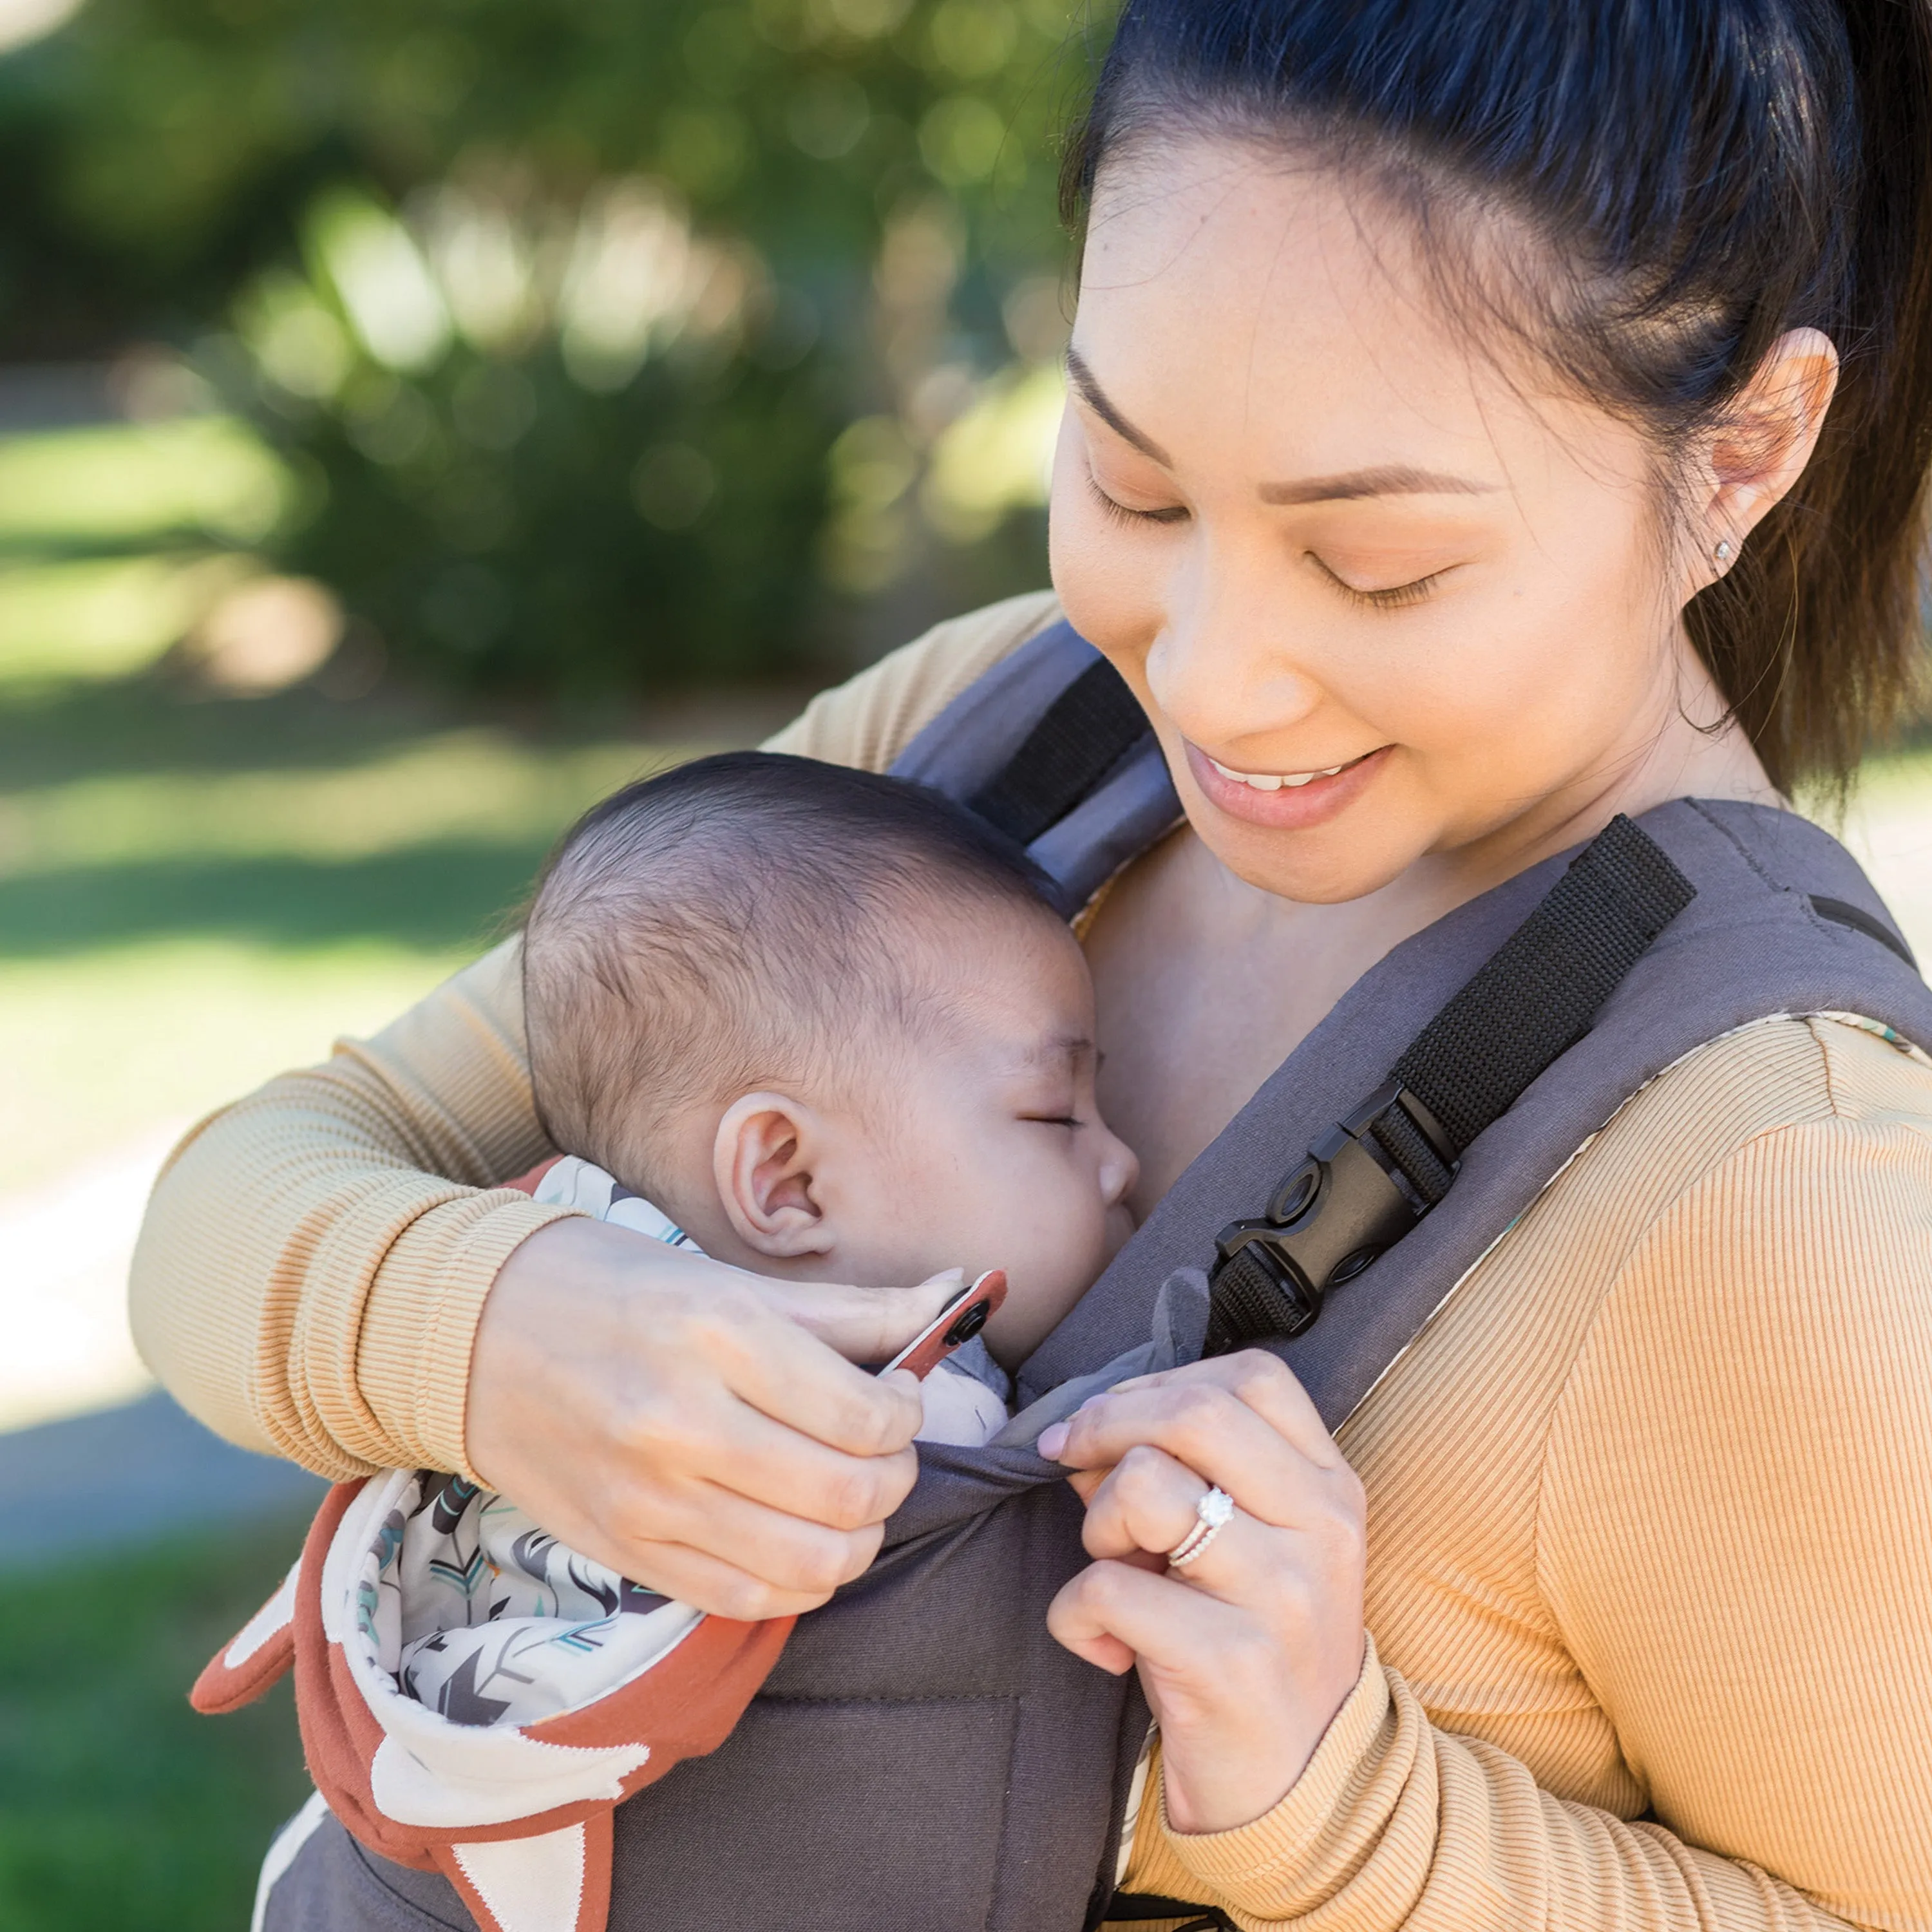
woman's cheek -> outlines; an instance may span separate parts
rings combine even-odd
[[[1049,563],[1052,582],[1069,620],[1080,634],[1116,661],[1143,656],[1165,621],[1166,560],[1156,552],[1164,532],[1142,532],[1115,523],[1094,502],[1085,478],[1084,456],[1064,430],[1056,460],[1049,516]]]
[[[1443,680],[1431,694],[1444,730],[1436,742],[1444,760],[1455,760],[1462,782],[1486,803],[1504,804],[1547,794],[1596,766],[1628,734],[1634,715],[1643,709],[1652,674],[1640,661],[1654,649],[1648,640],[1632,636],[1612,605],[1576,593],[1574,586],[1551,584],[1541,597],[1503,598],[1486,624],[1488,644],[1465,680]]]
[[[1589,647],[1570,611],[1557,604],[1507,594],[1467,600],[1443,610],[1439,624],[1412,628],[1400,674],[1384,677],[1365,700],[1390,739],[1404,746],[1429,788],[1454,817],[1458,805],[1534,795],[1552,769],[1567,763],[1566,746],[1577,736],[1578,714],[1601,705],[1600,689],[1592,694]]]

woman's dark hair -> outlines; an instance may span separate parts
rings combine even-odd
[[[1932,0],[1126,0],[1087,117],[1066,151],[1062,197],[1070,221],[1083,220],[1102,160],[1120,145],[1179,128],[1312,150],[1402,198],[1439,268],[1470,229],[1436,217],[1463,208],[1499,210],[1530,228],[1546,259],[1534,328],[1542,349],[1592,395],[1652,429],[1666,452],[1723,415],[1781,332],[1808,325],[1831,337],[1843,358],[1838,391],[1817,450],[1799,483],[1759,524],[1729,573],[1694,598],[1685,615],[1694,642],[1780,788],[1808,777],[1844,782],[1876,732],[1895,723],[1921,665],[1928,470],[1932,469]]]

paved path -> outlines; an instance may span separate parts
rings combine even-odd
[[[238,1524],[272,1513],[292,1514],[322,1493],[321,1482],[288,1464],[235,1449],[194,1422],[166,1396],[158,1391],[114,1408],[0,1436],[0,1568],[152,1540],[170,1530]]]
[[[129,1333],[126,1308],[126,1276],[146,1202],[164,1158],[189,1122],[185,1119],[158,1124],[135,1140],[110,1150],[44,1187],[0,1197],[0,1432],[119,1403],[153,1386]]]
[[[145,1542],[176,1528],[212,1526],[296,1509],[320,1494],[321,1483],[287,1463],[237,1450],[202,1427],[154,1386],[128,1333],[125,1304],[127,1269],[146,1198],[164,1155],[188,1122],[166,1122],[45,1189],[0,1199],[0,1566]]]

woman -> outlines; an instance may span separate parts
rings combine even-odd
[[[1100,995],[1107,1113],[1140,1154],[1147,1208],[1358,976],[1408,934],[1626,813],[1686,796],[1772,803],[1802,777],[1844,776],[1910,676],[1932,409],[1932,33],[1923,0],[1136,0],[1068,171],[1088,230],[1053,504],[1054,583],[1064,613],[1124,673],[1160,736],[1188,824],[1114,884],[1085,932]],[[1918,1718],[1931,1690],[1932,1064],[1840,1018],[1774,1020],[1717,1040],[1654,1082],[1583,1149],[1332,1440],[1280,1364],[1244,1354],[1107,1397],[1047,1442],[1093,1490],[1087,1570],[1054,1606],[1061,1640],[1111,1669],[1138,1662],[1162,1729],[1158,1801],[1144,1808],[1126,1888],[1213,1901],[1251,1925],[1932,1925],[1932,1762]],[[224,1433],[335,1474],[414,1462],[474,1469],[579,1547],[667,1592],[740,1616],[808,1608],[865,1568],[914,1475],[908,1408],[795,1324],[876,1356],[924,1318],[929,1294],[797,1298],[488,1187],[542,1153],[524,1070],[512,950],[462,974],[374,1042],[268,1087],[200,1130],[157,1192],[134,1283],[142,1346],[182,1400]],[[808,709],[782,747],[874,766],[1054,612],[1041,598],[948,625]],[[1211,1481],[1241,1509],[1198,1563],[1163,1572]]]

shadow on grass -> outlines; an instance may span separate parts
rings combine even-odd
[[[278,946],[304,946],[374,938],[428,950],[481,950],[506,932],[548,850],[548,842],[476,842],[451,840],[336,862],[290,856],[148,860],[0,879],[0,958],[40,958],[136,941],[172,938],[223,938]]]
[[[338,703],[306,689],[256,699],[208,699],[194,696],[166,677],[157,674],[110,683],[0,694],[0,769],[8,788],[22,790],[79,778],[160,773],[350,770],[373,762],[432,733],[478,722],[478,712],[429,700],[398,698]],[[545,734],[544,742],[574,742],[572,734]]]
[[[98,684],[0,691],[0,783],[22,790],[79,778],[125,775],[343,770],[369,764],[434,734],[480,726],[504,730],[530,746],[559,750],[627,739],[640,746],[752,745],[794,716],[810,694],[806,687],[752,687],[736,691],[668,692],[651,698],[540,706],[386,686],[364,698],[335,699],[309,686],[259,698],[215,698],[197,693],[163,670]]]
[[[218,1720],[196,1715],[184,1695],[202,1666],[275,1587],[299,1544],[303,1521],[276,1517],[248,1534],[202,1535],[110,1557],[0,1573],[0,1922],[10,1932],[210,1932],[246,1926],[260,1856],[275,1826],[299,1805],[308,1790],[286,1685],[250,1708]]]

